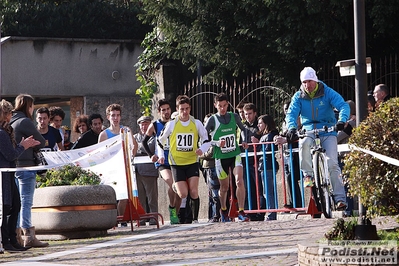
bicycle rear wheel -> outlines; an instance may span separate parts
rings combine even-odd
[[[313,166],[315,167],[314,172],[317,199],[315,199],[319,202],[318,206],[320,206],[323,213],[326,218],[332,218],[332,210],[331,206],[332,200],[330,194],[330,187],[327,176],[328,174],[328,166],[325,157],[325,153],[316,153],[313,157]]]

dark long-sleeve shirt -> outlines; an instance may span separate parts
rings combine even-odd
[[[15,168],[15,161],[18,157],[24,151],[24,147],[18,144],[15,148],[8,133],[2,128],[0,128],[0,168]],[[12,197],[11,192],[11,188],[12,182],[15,182],[14,177],[14,172],[2,172],[2,181],[3,205],[11,205],[11,201]]]

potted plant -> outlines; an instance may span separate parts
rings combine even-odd
[[[35,224],[36,233],[40,239],[55,240],[59,240],[77,238],[82,238],[106,235],[108,229],[114,227],[117,221],[116,197],[114,189],[110,186],[106,185],[100,185],[101,180],[99,176],[93,172],[72,164],[68,164],[58,168],[49,170],[45,173],[37,176],[37,188],[34,196],[32,212],[32,223]]]

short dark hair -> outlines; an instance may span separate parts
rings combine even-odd
[[[189,97],[185,95],[179,95],[176,99],[176,106],[178,106],[184,104],[189,104],[191,107],[191,102]]]
[[[248,103],[244,105],[243,108],[243,109],[247,111],[250,110],[254,110],[252,111],[257,112],[257,108],[255,104],[251,103]]]
[[[159,99],[157,103],[157,110],[160,111],[161,111],[161,106],[166,104],[170,106],[170,102],[164,98],[163,99]]]
[[[103,124],[103,119],[101,115],[97,113],[93,113],[95,114],[91,114],[88,119],[88,123],[90,127],[92,125],[92,121],[95,119],[98,119],[99,118]]]
[[[228,96],[224,93],[221,93],[217,94],[214,98],[214,102],[227,101],[227,102],[229,101]]]
[[[60,116],[63,121],[65,118],[65,113],[61,107],[57,106],[51,106],[49,109],[49,114],[50,112],[49,118],[50,116],[50,121],[56,116]]]
[[[49,116],[47,117],[50,117],[50,112],[48,108],[46,107],[41,107],[36,110],[36,115],[39,114],[45,113]]]

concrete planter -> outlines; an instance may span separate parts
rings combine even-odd
[[[98,236],[103,236],[107,234],[107,230],[115,226],[117,220],[116,197],[114,189],[110,186],[106,185],[93,185],[91,186],[60,186],[48,187],[36,189],[34,196],[32,212],[32,225],[35,226],[38,239],[45,240],[60,240],[78,238],[86,238]]]

